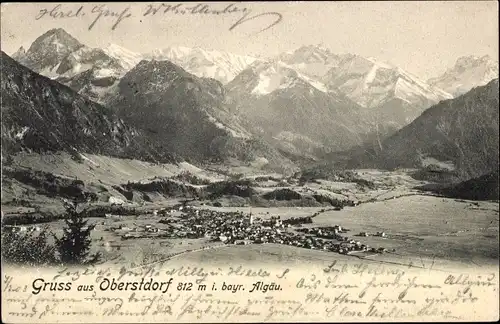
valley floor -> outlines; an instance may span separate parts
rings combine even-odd
[[[337,260],[376,262],[437,268],[450,266],[475,267],[486,265],[498,266],[499,250],[499,202],[477,202],[445,198],[425,194],[412,188],[423,183],[410,178],[406,171],[386,172],[375,170],[357,170],[358,175],[378,185],[371,189],[351,183],[320,180],[300,186],[292,185],[287,186],[301,194],[312,191],[352,200],[356,204],[337,210],[327,207],[259,207],[223,205],[215,208],[210,202],[195,201],[192,205],[192,211],[210,212],[214,214],[234,213],[236,217],[246,217],[250,213],[264,221],[279,216],[282,221],[291,218],[312,216],[313,223],[286,228],[282,231],[297,233],[309,228],[341,226],[350,230],[342,235],[367,246],[385,249],[385,253],[365,251],[355,251],[347,255],[301,246],[273,243],[240,245],[223,243],[219,240],[203,236],[194,238],[180,237],[175,238],[158,235],[133,235],[134,228],[156,228],[161,232],[174,225],[184,217],[178,211],[180,199],[156,199],[150,202],[127,203],[136,209],[136,215],[108,215],[104,217],[91,217],[88,222],[98,224],[92,233],[92,250],[102,252],[105,263],[118,265],[126,263],[147,264],[163,260],[172,263],[195,264],[225,264],[229,263],[250,264],[327,264]],[[174,175],[187,169],[213,181],[219,181],[223,176],[201,170],[189,165],[171,166],[142,165],[133,161],[113,161],[106,158],[93,156],[80,167],[66,163],[64,168],[52,165],[51,171],[61,176],[70,176],[74,172],[86,182],[96,182],[108,188],[128,180],[141,181],[140,173],[149,177]],[[10,217],[19,217],[33,207],[7,204],[2,206],[2,212]],[[38,209],[55,210],[62,208],[46,197],[34,194],[37,199]],[[65,223],[60,219],[38,225],[59,235]],[[2,192],[2,196],[22,195],[27,186],[17,184]],[[38,161],[21,167],[47,171],[51,163]],[[260,183],[256,190],[260,193],[275,189],[271,179]],[[177,205],[175,213],[157,213]],[[169,218],[174,224],[165,224],[159,222]],[[30,197],[23,197],[32,205],[36,200],[30,201]],[[98,202],[104,206],[110,206],[109,202]],[[88,175],[81,171],[87,167]],[[102,169],[109,170],[101,175]]]
[[[370,253],[343,255],[333,252],[271,243],[263,244],[236,245],[213,242],[207,238],[193,239],[168,239],[142,238],[122,240],[119,233],[104,230],[99,225],[93,233],[95,251],[103,252],[109,263],[118,264],[132,262],[138,264],[170,259],[175,262],[198,264],[227,263],[258,264],[289,263],[327,263],[337,259],[359,261],[360,258],[369,262],[377,262],[407,265],[411,263],[414,267],[446,267],[450,265],[458,265],[462,267],[473,267],[498,264],[499,251],[498,212],[498,204],[490,202],[483,202],[476,206],[467,201],[421,196],[412,196],[380,202],[368,203],[338,211],[327,211],[314,218],[314,223],[302,225],[306,228],[340,225],[350,230],[348,236],[370,246],[386,248],[388,252],[382,254]],[[251,213],[264,219],[279,215],[284,219],[309,215],[322,210],[318,208],[288,208],[253,208]],[[157,224],[160,217],[149,215],[147,217],[128,216],[112,225],[132,228],[141,224]],[[366,237],[355,237],[360,232],[376,233],[385,232],[387,237],[370,236]],[[63,225],[62,221],[50,223],[49,227],[56,233],[60,232]],[[240,208],[220,208],[226,211],[240,211]]]

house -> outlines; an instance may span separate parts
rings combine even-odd
[[[275,222],[274,226],[277,227],[282,226],[282,221],[279,215],[275,221]]]
[[[108,200],[108,202],[112,205],[123,205],[125,203],[122,199],[112,196],[110,196]]]
[[[106,219],[107,218],[120,219],[123,217],[121,215],[105,214]]]

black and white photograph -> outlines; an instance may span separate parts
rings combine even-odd
[[[499,218],[499,162],[498,1],[312,1],[260,2],[1,3],[1,192],[2,320],[15,323],[70,322],[210,322],[451,321],[498,320]]]

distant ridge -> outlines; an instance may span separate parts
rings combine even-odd
[[[443,161],[451,161],[463,180],[482,176],[495,170],[498,166],[499,140],[499,89],[498,78],[483,86],[477,87],[466,93],[454,99],[444,101],[428,109],[417,119],[382,142],[380,147],[362,149],[352,156],[349,167],[403,168],[423,167],[427,160]]]

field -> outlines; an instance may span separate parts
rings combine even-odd
[[[123,231],[109,229],[119,227],[132,228],[150,225],[162,230],[167,226],[158,222],[166,216],[158,215],[153,211],[178,204],[183,200],[155,193],[147,192],[155,200],[147,202],[126,202],[124,206],[136,209],[136,214],[117,218],[91,217],[88,222],[98,224],[92,233],[92,250],[102,252],[105,263],[119,264],[131,262],[141,264],[168,259],[173,262],[203,264],[207,262],[224,264],[230,263],[317,263],[326,264],[335,259],[372,262],[386,262],[400,264],[412,264],[419,267],[435,267],[458,263],[464,266],[476,267],[483,264],[498,264],[499,252],[499,209],[498,202],[487,201],[477,202],[438,197],[413,189],[426,183],[411,178],[407,169],[391,172],[375,170],[356,170],[359,181],[355,182],[314,179],[301,185],[291,182],[286,186],[280,185],[279,175],[272,174],[265,177],[248,174],[239,176],[253,181],[253,188],[258,196],[283,187],[292,190],[303,196],[319,194],[337,199],[348,199],[356,203],[336,210],[331,206],[307,207],[295,207],[292,202],[282,201],[279,207],[251,207],[251,200],[240,197],[225,196],[219,200],[223,205],[217,208],[210,200],[198,200],[191,203],[194,209],[209,210],[219,213],[240,211],[246,214],[250,213],[264,220],[277,216],[284,220],[294,217],[314,216],[312,224],[303,224],[302,228],[324,227],[338,225],[350,230],[346,236],[367,245],[386,248],[387,253],[353,253],[347,256],[332,252],[277,244],[226,245],[204,237],[195,239],[150,237],[122,239]],[[87,187],[100,185],[109,189],[109,193],[126,201],[113,187],[130,181],[143,182],[156,177],[171,177],[185,171],[213,182],[228,179],[226,175],[199,169],[186,163],[179,165],[154,165],[90,155],[83,163],[71,162],[65,156],[55,156],[43,159],[35,155],[25,155],[17,161],[20,167],[50,172],[62,177],[75,177],[84,181]],[[15,205],[2,205],[2,211],[20,217],[33,209],[50,211],[62,209],[61,199],[57,200],[36,193],[31,196],[31,203],[37,208]],[[9,189],[1,193],[8,198],[23,194],[23,190],[35,192],[35,188],[14,182]],[[61,235],[64,222],[59,219],[42,225],[57,235]],[[241,207],[233,207],[235,198],[241,199]],[[385,237],[371,235],[378,232],[385,232]],[[107,202],[100,201],[92,204],[107,206]],[[368,186],[360,185],[364,181],[373,185]],[[356,236],[365,231],[368,236]]]
[[[367,203],[337,211],[327,211],[314,218],[314,223],[302,225],[308,227],[340,225],[350,230],[349,236],[372,246],[382,246],[391,251],[384,254],[373,254],[363,257],[370,262],[385,262],[403,264],[411,263],[418,267],[445,267],[452,264],[459,264],[466,267],[498,263],[499,250],[498,245],[498,204],[491,202],[480,202],[478,206],[467,201],[415,195],[379,202]],[[172,262],[203,264],[207,262],[224,264],[230,263],[318,263],[325,264],[335,259],[359,260],[356,255],[346,256],[335,253],[274,244],[244,245],[246,246],[224,245],[219,242],[211,242],[207,239],[159,239],[144,238],[123,240],[115,233],[103,230],[104,226],[98,225],[92,234],[94,239],[93,250],[102,252],[109,263],[119,264],[126,262],[145,263],[170,258]],[[308,215],[321,210],[318,208],[253,208],[251,212],[265,219],[279,214],[283,219]],[[126,226],[131,227],[143,224],[158,224],[159,217],[151,215],[144,216],[127,216],[121,220],[112,222],[112,226]],[[388,237],[354,237],[361,232],[375,233],[384,231]],[[63,221],[47,224],[57,235],[61,230]],[[97,218],[88,221],[98,224],[109,221]],[[219,208],[211,207],[212,210],[239,210],[239,208]],[[198,250],[203,247],[212,247],[206,250]],[[170,254],[182,253],[172,258]],[[245,212],[251,208],[243,208]]]

